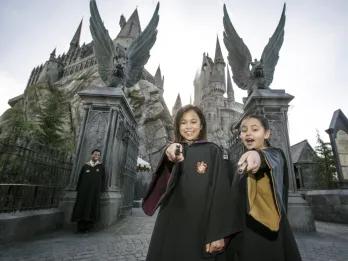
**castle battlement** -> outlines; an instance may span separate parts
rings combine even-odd
[[[83,70],[91,67],[97,65],[97,63],[96,59],[94,55],[91,55],[68,65],[69,66],[65,66],[63,72],[63,77],[66,77],[75,73],[79,72]]]

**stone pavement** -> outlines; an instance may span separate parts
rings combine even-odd
[[[66,230],[56,232],[43,236],[38,237],[33,240],[25,242],[16,242],[3,245],[0,245],[0,260],[12,261],[16,260],[20,261],[25,260],[33,261],[84,260],[94,260],[92,261],[105,260],[122,261],[145,260],[147,249],[154,223],[156,217],[147,217],[142,213],[140,209],[133,209],[133,215],[127,218],[123,219],[114,226],[102,231],[85,234],[76,234]],[[309,233],[296,233],[296,239],[303,257],[303,261],[348,261],[348,225],[343,225],[319,222],[316,222],[317,228],[317,232]]]

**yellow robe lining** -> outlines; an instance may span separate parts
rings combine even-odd
[[[249,206],[249,214],[256,220],[262,224],[267,227],[272,231],[279,231],[280,215],[279,210],[277,206],[275,196],[273,192],[270,179],[266,173],[265,173],[263,177],[257,180],[254,175],[247,175],[247,190]]]

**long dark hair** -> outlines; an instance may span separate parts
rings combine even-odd
[[[256,114],[250,113],[251,114],[246,114],[241,121],[241,122],[245,120],[245,119],[249,119],[252,118],[256,119],[260,122],[262,126],[265,130],[265,131],[269,130],[270,132],[270,128],[268,120],[264,116]],[[271,146],[271,145],[268,139],[265,140],[267,146]]]
[[[184,113],[185,113],[191,110],[195,112],[198,116],[200,120],[202,128],[199,133],[198,140],[206,140],[207,138],[206,121],[203,113],[199,107],[190,104],[180,108],[177,112],[175,116],[174,123],[174,142],[180,142],[184,141],[184,140],[180,133],[180,123]]]

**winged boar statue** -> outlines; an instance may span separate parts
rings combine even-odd
[[[97,61],[99,74],[107,87],[112,87],[121,88],[125,87],[129,88],[139,81],[142,75],[143,69],[150,56],[150,50],[156,41],[157,31],[157,26],[159,21],[159,17],[158,13],[159,9],[159,2],[157,5],[153,15],[149,23],[145,29],[130,45],[128,49],[118,44],[114,44],[107,31],[100,16],[95,0],[90,0],[90,10],[91,14],[90,21],[90,30],[92,35],[94,46],[94,53]]]
[[[231,22],[225,4],[223,8],[224,14],[223,20],[224,28],[224,43],[228,51],[228,61],[231,67],[233,75],[233,79],[239,88],[244,90],[248,90],[248,94],[249,96],[254,89],[265,89],[269,87],[273,80],[274,70],[279,58],[279,52],[283,42],[284,36],[285,14],[286,5],[284,3],[282,14],[278,26],[264,49],[260,60],[256,59],[253,61],[249,50],[237,33]]]

